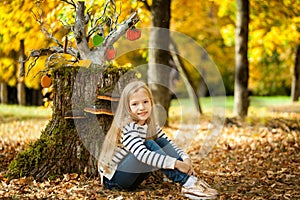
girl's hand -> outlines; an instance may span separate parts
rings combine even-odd
[[[178,160],[176,160],[175,167],[177,169],[180,171],[189,175],[193,175],[194,173],[193,167],[188,163]]]
[[[195,175],[195,173],[192,163],[191,159],[187,158],[183,161],[183,162],[187,164],[187,166],[188,164],[190,168],[188,174],[189,175]]]

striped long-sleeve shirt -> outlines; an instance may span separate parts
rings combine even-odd
[[[174,169],[175,162],[178,159],[167,155],[162,155],[153,151],[148,150],[144,143],[146,139],[146,135],[148,126],[147,125],[141,126],[136,123],[132,122],[123,128],[121,138],[121,142],[123,146],[122,148],[118,148],[114,155],[112,161],[116,164],[115,169],[111,173],[107,174],[103,174],[106,178],[111,179],[114,174],[118,164],[130,153],[131,153],[140,161],[147,164],[160,169]],[[184,151],[175,145],[165,134],[160,127],[157,127],[157,138],[163,138],[167,139],[174,148],[180,157],[184,159],[189,157]]]

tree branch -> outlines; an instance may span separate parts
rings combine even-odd
[[[41,16],[43,15],[39,13],[38,15],[32,11],[32,13],[38,24],[40,24],[41,28],[41,31],[45,34],[51,39],[59,46],[62,47],[63,45],[50,33],[48,31],[43,25],[42,18]],[[39,14],[39,19],[38,17]]]
[[[76,5],[74,1],[72,0],[68,1],[70,0],[61,0],[61,1],[71,5],[75,8],[76,8]]]
[[[100,31],[103,35],[104,36],[103,32],[104,34],[103,26],[100,24],[98,24],[99,20],[100,20],[105,16],[110,20],[109,25],[109,30],[111,30],[113,28],[111,27],[114,23],[115,27],[119,24],[118,23],[119,14],[117,14],[115,2],[112,0],[110,0],[105,3],[102,15],[96,19],[95,20],[92,27],[89,31],[88,34],[88,38],[90,38],[96,31]],[[114,19],[105,15],[105,14],[108,8],[109,4],[112,4],[113,11],[115,20],[112,20]]]
[[[137,0],[143,3],[147,10],[151,12],[151,7],[147,1],[148,0]]]
[[[94,63],[102,66],[105,65],[106,59],[105,54],[108,48],[114,44],[121,36],[125,34],[128,29],[133,26],[139,21],[139,17],[136,11],[126,20],[120,24],[115,24],[114,29],[110,31],[108,35],[105,38],[101,46],[94,48],[91,50],[88,44],[88,41],[91,33],[94,33],[99,30],[103,32],[103,28],[101,24],[95,23],[94,26],[93,31],[89,33],[89,37],[87,35],[86,26],[87,26],[86,19],[84,14],[85,10],[85,5],[84,1],[80,1],[75,5],[73,0],[61,0],[75,6],[76,10],[76,16],[74,26],[70,29],[74,32],[76,45],[77,49],[71,47],[67,47],[67,37],[64,44],[61,43],[48,32],[44,26],[42,29],[45,33],[59,45],[55,46],[38,50],[31,51],[29,58],[38,58],[44,56],[52,57],[58,53],[64,53],[69,54],[73,56],[77,59],[90,60]],[[36,18],[39,23],[42,24],[42,20],[38,20],[38,14]],[[112,21],[112,23],[117,23],[116,21]]]
[[[78,1],[76,8],[76,17],[75,21],[74,30],[75,38],[77,47],[80,53],[80,56],[85,59],[86,57],[87,59],[88,55],[90,52],[86,35],[86,27],[84,11],[85,11],[85,6],[83,1]]]
[[[128,29],[134,25],[139,21],[139,17],[137,13],[138,12],[134,12],[129,18],[122,23],[118,25],[117,29],[112,30],[105,38],[101,46],[98,47],[93,49],[91,53],[84,58],[81,59],[88,59],[92,61],[94,63],[102,66],[105,65],[106,59],[105,52],[106,54],[107,49],[115,43],[121,36],[125,34]]]
[[[59,40],[52,35],[53,34],[50,34],[46,28],[42,26],[41,29],[42,32],[44,33],[51,39],[60,47],[63,47],[63,44],[59,42]]]
[[[57,53],[64,53],[64,47],[56,47],[56,46],[54,47],[44,48],[39,50],[35,50],[31,52],[29,58],[32,57],[38,57],[47,56]],[[65,53],[68,54],[69,54],[77,58],[78,56],[77,57],[78,51],[73,48],[69,48],[71,47],[67,48]]]
[[[103,46],[106,47],[108,47],[116,42],[121,36],[125,34],[128,29],[134,25],[139,21],[139,17],[137,13],[138,12],[134,12],[128,19],[119,25],[118,29],[116,29],[110,32],[108,36],[107,36],[103,42]]]

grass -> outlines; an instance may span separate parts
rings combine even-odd
[[[12,105],[8,105],[0,104],[0,121],[4,120],[5,121],[6,121],[11,118],[17,119],[19,120],[23,120],[37,118],[47,118],[51,117],[51,108],[47,108],[40,106],[41,107],[33,106],[26,106]]]
[[[250,106],[258,108],[262,107],[266,107],[280,105],[286,105],[291,104],[291,97],[287,96],[273,96],[269,97],[261,96],[255,96],[250,98]]]
[[[31,106],[8,105],[0,104],[0,121],[11,118],[16,119],[22,120],[38,118],[42,118],[46,119],[51,117],[51,108]],[[254,96],[250,98],[250,107],[257,109],[266,108],[266,107],[287,105],[291,104],[290,97],[288,96]],[[218,107],[222,107],[228,112],[233,111],[234,101],[234,96],[229,96],[225,98],[221,97],[213,97],[215,98],[208,97],[200,98],[200,102],[202,110],[206,113],[207,112],[211,112],[213,108]],[[173,100],[170,107],[175,109],[180,106],[184,109],[190,109],[194,111],[193,101],[189,99],[181,99],[177,100]]]
[[[290,107],[289,109],[294,109],[294,107],[288,106],[292,104],[289,96],[250,96],[250,105],[248,111],[248,117],[257,116],[255,117],[271,116],[275,108],[283,107],[279,110],[283,111],[285,110],[284,106]],[[201,116],[201,118],[216,116],[222,117],[233,117],[234,101],[234,96],[229,96],[225,98],[223,97],[208,97],[200,98],[200,102],[203,113]],[[187,120],[191,121],[195,121],[198,117],[196,109],[192,100],[186,98],[184,99],[173,100],[171,103],[171,107],[169,113],[169,122],[173,124],[180,121],[187,124]]]
[[[266,107],[274,106],[279,105],[287,105],[291,104],[291,101],[289,96],[254,96],[250,97],[250,107],[258,108],[258,109]],[[234,98],[233,96],[229,96],[225,98],[223,97],[204,97],[200,98],[201,109],[202,108],[204,112],[209,112],[215,107],[222,107],[226,109],[227,110],[233,110],[234,104]],[[171,104],[172,107],[182,106],[183,107],[189,107],[193,104],[192,100],[188,99],[180,99],[177,101],[178,100],[173,100]]]

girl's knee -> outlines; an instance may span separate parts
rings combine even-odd
[[[158,138],[154,141],[160,146],[163,147],[169,144],[169,141],[167,139],[163,138]]]
[[[157,143],[156,141],[152,140],[148,140],[144,142],[145,146],[150,150],[155,151],[159,149],[160,149],[160,147]]]
[[[151,145],[155,143],[157,143],[153,140],[147,140],[143,143],[147,146],[147,145]]]

